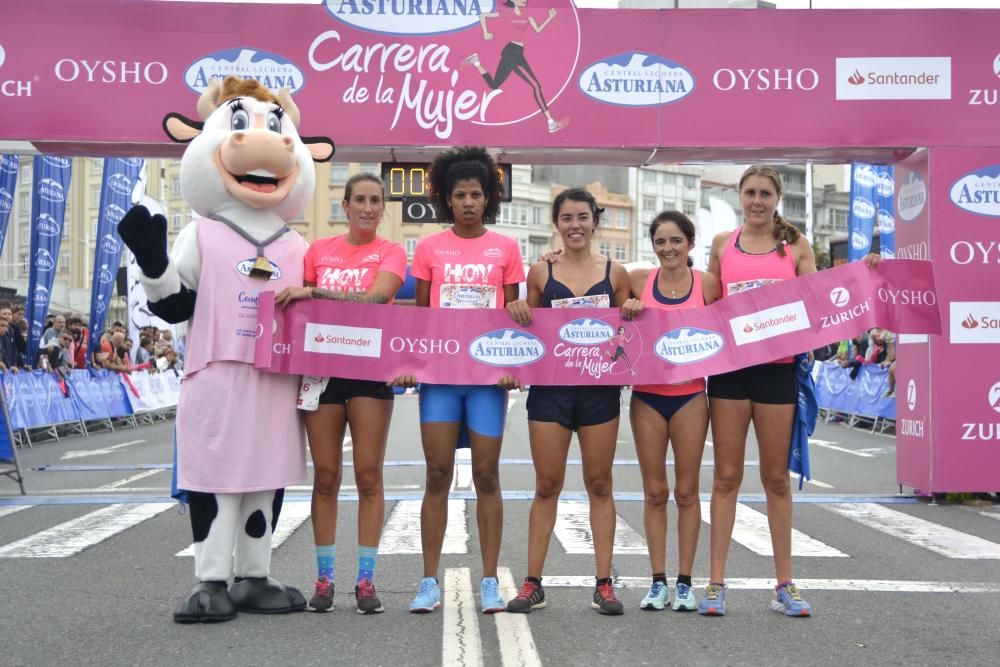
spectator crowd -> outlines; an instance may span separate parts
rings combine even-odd
[[[174,339],[172,330],[147,326],[140,329],[138,348],[133,350],[134,343],[121,322],[115,321],[101,334],[99,342],[90,355],[90,331],[85,321],[78,315],[71,313],[51,313],[47,316],[40,341],[38,354],[31,359],[27,358],[27,335],[29,326],[23,305],[0,302],[0,372],[39,369],[55,372],[62,377],[73,369],[89,367],[127,373],[137,370],[180,373],[183,369],[184,343],[182,338]]]

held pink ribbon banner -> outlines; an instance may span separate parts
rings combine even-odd
[[[362,304],[323,300],[297,301],[285,309],[275,309],[273,292],[260,293],[255,367],[268,372],[381,380],[412,373],[420,382],[455,384],[492,384],[505,375],[513,375],[525,384],[562,385],[586,384],[617,385],[678,383],[781,358],[853,336],[876,325],[897,333],[939,334],[942,327],[930,262],[912,260],[883,261],[873,270],[862,263],[854,263],[728,297],[706,308],[671,311],[649,309],[626,321],[617,309],[533,309],[533,323],[522,328],[503,310],[457,310]]]

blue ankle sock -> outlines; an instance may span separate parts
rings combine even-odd
[[[357,578],[357,582],[367,579],[371,581],[373,578],[378,552],[378,547],[363,546],[359,545],[358,554],[359,552],[359,566]]]
[[[330,581],[334,581],[336,560],[335,545],[318,545],[315,547],[318,573],[318,577],[325,577]]]

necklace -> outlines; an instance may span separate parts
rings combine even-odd
[[[669,298],[676,298],[679,290],[683,295],[691,286],[685,286],[687,275],[680,281],[681,288],[669,288],[665,284],[661,291],[664,295],[668,289],[670,290]],[[692,275],[691,274],[689,269],[688,276]],[[665,274],[660,274],[664,277],[666,277]]]

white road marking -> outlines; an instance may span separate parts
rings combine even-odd
[[[993,509],[982,509],[976,510],[977,513],[983,516],[998,520],[1000,520],[1000,509],[995,508]]]
[[[501,656],[501,664],[505,667],[541,667],[541,661],[530,628],[526,614],[498,613],[494,615]],[[504,600],[508,601],[516,596],[518,592],[509,568],[503,567],[497,567],[497,574],[501,596]]]
[[[827,510],[884,533],[904,540],[949,558],[960,559],[1000,559],[1000,544],[995,543],[960,531],[873,503],[850,504],[849,503],[822,505]]]
[[[404,500],[396,503],[384,527],[379,548],[379,554],[422,554],[420,527],[420,514],[421,500]],[[468,535],[466,512],[466,501],[459,499],[448,499],[448,521],[442,550],[442,554],[468,554]]]
[[[907,593],[1000,593],[1000,584],[971,582],[949,582],[889,580],[837,579],[797,579],[796,583],[803,592],[814,591],[835,591]],[[544,587],[570,587],[593,588],[595,579],[591,576],[556,576],[546,575],[544,579]],[[727,587],[737,590],[751,590],[772,591],[776,580],[761,578],[727,578]],[[650,585],[650,577],[619,577],[615,579],[615,587],[643,589]],[[692,585],[696,588],[703,588],[709,580],[695,578]]]
[[[442,593],[443,621],[442,665],[448,667],[477,667],[484,664],[479,628],[478,615],[472,590],[470,568],[447,568],[444,575],[444,585]]]
[[[97,490],[112,489],[120,487],[156,474],[163,471],[160,469],[153,469],[144,471],[123,479],[98,487]]]
[[[510,411],[513,406],[516,402],[516,399],[512,398],[508,398],[507,407],[507,413],[508,415]]]
[[[473,484],[471,461],[471,449],[463,448],[456,450],[455,461],[455,471],[453,477],[453,481],[452,490],[468,490],[472,488]]]
[[[589,518],[589,504],[585,501],[560,500],[558,504],[557,517],[554,533],[567,554],[594,554],[593,539]],[[648,554],[645,539],[620,516],[616,515],[614,554],[625,554],[644,555]]]
[[[272,537],[271,551],[273,552],[283,544],[305,520],[309,518],[311,511],[311,504],[307,502],[291,502],[283,504],[280,516]],[[194,544],[192,544],[174,555],[178,557],[194,557]]]
[[[830,489],[836,488],[833,485],[813,479],[809,479],[804,482],[807,484],[811,484],[821,488]],[[797,472],[790,471],[790,474],[793,479],[798,480],[800,476]]]
[[[0,507],[0,517],[2,517],[10,515],[29,508],[35,505],[11,505],[13,506]]]
[[[808,442],[812,445],[827,449],[866,458],[872,458],[876,455],[864,450],[853,450],[837,446],[835,442],[818,439],[814,439],[810,438]]]
[[[99,449],[89,450],[74,450],[68,451],[61,456],[59,460],[64,460],[82,458],[99,455],[103,455],[112,453],[117,450],[129,446],[146,442],[146,440],[135,440]]]
[[[770,532],[766,516],[744,504],[738,503],[736,509],[736,516],[732,539],[759,555],[773,556]],[[814,557],[848,557],[848,555],[793,528],[792,533],[792,555]],[[710,502],[702,502],[702,519],[706,524],[711,524]]]
[[[74,555],[150,518],[175,507],[168,503],[150,503],[146,504],[124,504],[110,505],[9,544],[0,548],[0,557],[9,558],[62,558]]]
[[[384,490],[413,490],[423,488],[423,485],[417,484],[407,484],[405,485],[383,485]],[[286,493],[295,492],[305,492],[312,493],[313,487],[310,483],[305,485],[296,485],[285,487]],[[343,485],[339,488],[341,493],[349,491],[357,491],[357,487],[353,485]]]

